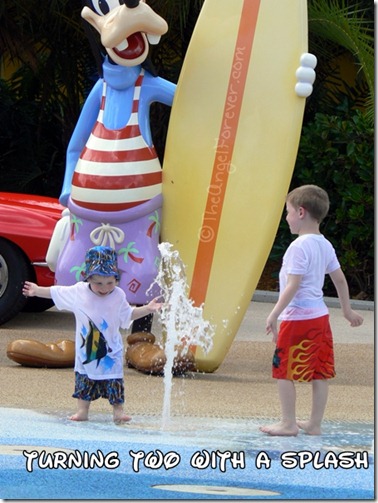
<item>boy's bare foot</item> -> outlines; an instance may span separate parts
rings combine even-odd
[[[90,401],[82,400],[83,399],[78,399],[77,404],[78,404],[77,411],[76,413],[69,417],[70,420],[77,421],[87,421],[89,413]]]
[[[317,426],[311,426],[310,421],[297,421],[297,426],[305,432],[306,434],[311,435],[321,435],[321,428]]]
[[[120,424],[131,421],[132,418],[129,416],[123,413],[120,415],[116,414],[113,416],[115,424]]]
[[[115,404],[117,405],[113,405],[113,419],[116,424],[120,424],[131,421],[132,418],[124,413],[123,407],[122,404]]]
[[[287,426],[281,422],[271,425],[262,426],[258,429],[264,433],[266,433],[272,436],[297,436],[299,430],[297,426],[291,427],[292,426]]]
[[[120,416],[114,416],[114,421],[116,424],[120,424],[131,421],[132,418],[129,416],[125,414],[124,414]]]
[[[70,420],[75,421],[87,421],[88,419],[88,415],[85,415],[80,413],[76,413],[69,417]]]

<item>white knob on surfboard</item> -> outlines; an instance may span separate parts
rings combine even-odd
[[[315,80],[316,74],[314,68],[316,67],[317,61],[316,56],[310,53],[303,53],[300,59],[300,66],[296,72],[297,83],[295,89],[296,94],[300,97],[306,98],[312,94],[313,88],[313,84]]]

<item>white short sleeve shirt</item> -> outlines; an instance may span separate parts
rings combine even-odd
[[[288,274],[298,275],[302,275],[302,280],[299,289],[289,305],[281,314],[279,319],[286,320],[310,319],[319,317],[328,314],[328,309],[323,298],[323,290],[325,275],[337,270],[340,266],[334,249],[331,243],[321,234],[305,234],[295,239],[290,245],[284,255],[279,277],[280,283],[280,291],[282,292],[286,286]]]
[[[123,290],[117,287],[107,296],[101,297],[92,292],[87,282],[80,282],[69,287],[56,285],[51,287],[51,293],[52,299],[57,309],[70,311],[75,315],[76,325],[75,350],[75,371],[86,375],[90,378],[95,380],[119,378],[123,378],[123,342],[120,328],[128,328],[131,324],[132,308],[127,301]]]

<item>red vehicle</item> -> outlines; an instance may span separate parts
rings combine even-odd
[[[57,199],[48,197],[0,192],[0,324],[7,322],[23,310],[36,312],[45,310],[52,306],[51,299],[32,298],[27,299],[22,294],[22,287],[25,280],[35,281],[42,286],[51,286],[54,282],[54,274],[48,267],[46,261],[46,255],[48,247],[56,222],[60,219],[63,208],[59,203]]]

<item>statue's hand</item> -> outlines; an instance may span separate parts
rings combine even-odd
[[[295,89],[296,94],[300,97],[306,98],[310,96],[313,90],[313,84],[316,76],[315,69],[317,62],[316,56],[310,53],[303,53],[300,59],[300,66],[296,72],[297,83]]]

